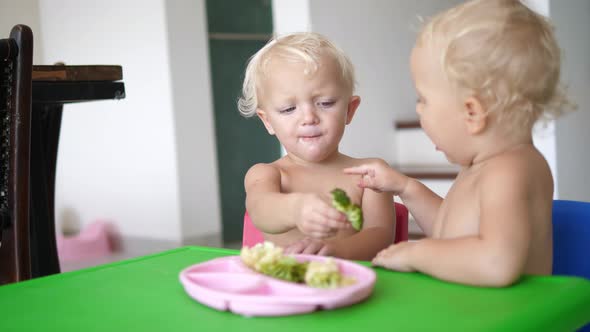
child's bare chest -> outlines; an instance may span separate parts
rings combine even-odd
[[[357,185],[358,178],[348,175],[342,173],[337,170],[322,170],[314,171],[295,169],[283,170],[281,176],[281,188],[284,193],[297,192],[305,192],[323,194],[327,195],[335,188],[339,188],[345,190],[351,198],[353,202],[360,203],[362,196],[362,190]]]
[[[459,177],[454,183],[441,205],[434,224],[433,233],[433,238],[453,238],[477,234],[479,233],[479,219],[480,211],[476,189],[476,175],[466,175],[468,176]]]

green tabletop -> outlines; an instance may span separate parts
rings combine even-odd
[[[570,331],[590,321],[590,280],[570,277],[525,277],[514,286],[502,289],[470,287],[440,281],[418,273],[400,273],[376,268],[377,281],[373,294],[365,301],[345,308],[287,317],[245,317],[212,309],[195,301],[186,294],[178,279],[179,273],[185,267],[217,257],[238,254],[235,250],[198,247],[184,247],[162,253],[0,287],[0,331],[205,331],[209,330],[224,331],[352,331],[365,332],[369,329],[393,331],[431,330],[488,331]]]

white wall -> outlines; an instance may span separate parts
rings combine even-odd
[[[309,0],[300,0],[296,1],[290,0],[272,0],[273,32],[278,35],[280,35],[294,32],[311,31]]]
[[[548,17],[550,16],[550,0],[521,0],[522,2],[523,3],[533,10],[540,14],[545,16]]]
[[[126,98],[120,101],[104,101],[66,105],[64,110],[58,157],[56,188],[56,211],[58,218],[65,209],[74,209],[85,224],[97,219],[113,220],[123,235],[173,240],[180,239],[180,220],[177,171],[167,37],[163,0],[141,0],[92,2],[72,0],[40,0],[41,26],[45,36],[42,40],[44,52],[43,63],[50,64],[61,60],[69,65],[84,64],[120,64],[123,68]]]
[[[96,219],[106,219],[114,222],[124,237],[153,239],[178,244],[201,235],[219,232],[221,228],[218,207],[217,183],[208,64],[204,1],[175,1],[174,6],[162,0],[142,0],[87,2],[71,0],[40,0],[40,26],[44,33],[42,41],[44,51],[43,62],[48,64],[63,60],[67,64],[121,64],[123,69],[127,97],[120,101],[105,101],[65,105],[59,149],[56,191],[56,212],[59,222],[63,213],[74,210],[84,225]]]
[[[590,156],[586,151],[585,142],[590,142],[590,131],[586,128],[590,121],[590,98],[587,91],[590,84],[590,41],[587,36],[590,29],[590,3],[586,0],[574,0],[566,2],[554,0],[526,0],[525,3],[538,12],[550,18],[556,28],[556,35],[562,50],[563,59],[562,66],[562,81],[567,88],[568,95],[572,101],[578,105],[578,111],[564,116],[554,121],[549,122],[544,130],[538,125],[535,137],[535,144],[541,151],[550,164],[555,180],[555,198],[590,201],[590,189],[587,184],[588,176],[587,171],[590,167]]]
[[[180,193],[181,232],[183,243],[194,243],[204,236],[217,235],[221,234],[221,221],[219,195],[215,136],[211,86],[205,1],[184,0],[166,1],[166,13],[171,84],[173,102],[178,175],[178,182]]]
[[[391,0],[315,0],[310,2],[311,24],[312,30],[324,34],[336,42],[350,57],[356,69],[358,85],[357,94],[361,96],[361,105],[352,123],[347,129],[341,145],[342,152],[358,157],[374,156],[382,158],[390,162],[396,162],[394,120],[415,119],[415,94],[409,69],[409,57],[420,23],[417,16],[427,16],[459,3],[459,0],[419,1]]]
[[[590,157],[588,145],[590,141],[590,96],[589,92],[590,82],[590,0],[571,0],[566,2],[562,1],[551,0],[550,15],[556,27],[556,34],[564,55],[562,71],[562,78],[568,89],[569,96],[579,106],[577,111],[559,118],[555,123],[558,189],[560,199],[590,201],[590,187],[589,183]]]
[[[34,38],[34,44],[33,63],[39,63],[42,58],[42,49],[37,44],[38,39],[42,38],[41,31],[39,28],[39,7],[38,0],[22,0],[18,1],[6,0],[0,0],[0,39],[8,38],[10,31],[15,24],[24,24],[30,27],[33,32]]]

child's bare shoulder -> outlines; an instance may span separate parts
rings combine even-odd
[[[259,163],[254,165],[250,167],[245,176],[245,182],[246,186],[263,181],[269,181],[273,182],[277,181],[280,182],[281,174],[280,168],[276,161],[271,163]]]
[[[533,146],[527,146],[529,145],[508,151],[490,159],[490,161],[482,168],[481,177],[484,183],[496,186],[508,186],[513,188],[519,185],[526,186],[535,183],[552,182],[552,176],[548,163],[540,152]]]

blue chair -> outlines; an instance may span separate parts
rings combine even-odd
[[[554,200],[553,207],[553,274],[558,275],[563,275],[578,276],[590,279],[590,260],[588,256],[590,252],[590,202],[573,201],[563,200]]]
[[[553,275],[566,275],[583,277],[590,280],[590,259],[587,258],[590,251],[590,202],[573,201],[565,200],[554,200],[552,217],[553,221]],[[577,332],[590,332],[590,324],[587,324]]]

